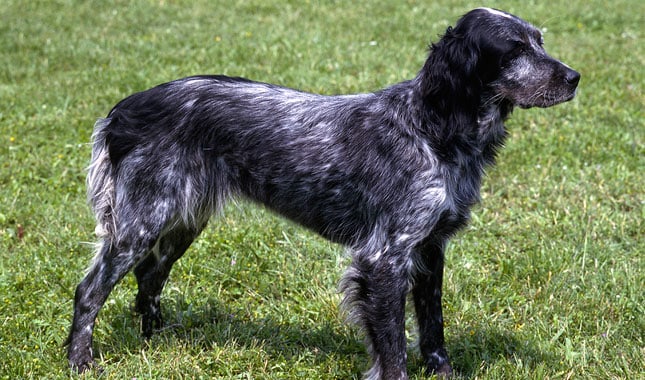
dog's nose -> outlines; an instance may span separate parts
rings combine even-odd
[[[566,74],[565,75],[565,79],[567,83],[573,85],[577,85],[579,82],[581,75],[577,71],[570,69],[568,69]]]

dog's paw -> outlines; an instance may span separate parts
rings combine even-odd
[[[443,380],[447,380],[451,378],[452,378],[453,371],[451,365],[446,362],[442,364],[431,373],[436,376],[437,379]]]
[[[76,350],[70,349],[68,352],[68,360],[70,368],[74,371],[80,374],[91,370],[99,372],[102,372],[102,370],[95,362],[91,350]]]
[[[143,314],[141,317],[141,332],[142,336],[146,339],[150,339],[155,331],[159,330],[164,326],[163,320],[160,314],[154,315]]]
[[[93,371],[97,373],[103,373],[103,368],[96,364],[95,360],[91,359],[80,360],[76,360],[70,359],[69,364],[70,368],[76,373],[81,374],[88,372]]]

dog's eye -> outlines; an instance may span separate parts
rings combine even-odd
[[[519,53],[525,51],[527,47],[527,45],[524,41],[516,40],[518,41],[513,41],[513,51],[517,53]]]
[[[528,47],[524,41],[520,40],[508,40],[508,49],[501,60],[505,61],[509,61],[514,59],[520,56],[526,52]]]

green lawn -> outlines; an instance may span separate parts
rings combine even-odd
[[[85,171],[93,122],[126,95],[182,76],[207,73],[237,75],[327,94],[371,91],[414,76],[425,59],[428,45],[464,12],[483,3],[468,1],[221,1],[2,1],[0,18],[0,379],[77,377],[68,371],[63,344],[71,318],[73,292],[92,256],[93,218],[85,201]],[[547,50],[583,73],[577,100],[550,109],[516,110],[508,125],[511,137],[484,183],[482,204],[474,210],[472,223],[449,247],[446,273],[445,310],[447,346],[459,379],[645,379],[644,170],[645,1],[558,0],[550,2],[482,1],[516,14],[544,28]],[[104,373],[90,373],[84,378],[127,379],[140,378],[321,379],[359,378],[369,362],[360,332],[344,323],[338,307],[337,283],[347,263],[343,250],[253,205],[242,203],[229,206],[175,267],[163,296],[164,316],[170,326],[147,343],[139,338],[138,319],[129,311],[137,286],[130,275],[115,289],[98,318],[94,345]],[[409,312],[410,375],[423,379],[421,363],[414,349],[415,328]]]

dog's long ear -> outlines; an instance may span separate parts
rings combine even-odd
[[[426,100],[449,113],[457,111],[452,106],[462,107],[465,109],[476,110],[482,86],[482,80],[479,76],[478,69],[480,58],[480,51],[476,36],[471,33],[467,33],[468,26],[460,23],[454,28],[449,27],[439,42],[431,45],[429,56],[418,77],[421,95]]]

